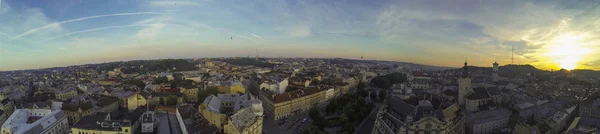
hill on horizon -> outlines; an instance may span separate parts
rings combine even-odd
[[[560,73],[564,75],[566,74],[573,73],[577,76],[595,77],[600,78],[600,71],[585,69],[565,70],[563,69],[555,71],[551,71],[539,69],[531,65],[527,64],[519,64],[521,65],[513,64],[507,64],[509,65],[499,66],[499,72],[500,76],[507,77],[512,77],[520,75],[530,74],[535,75],[542,75],[553,72],[558,73]],[[467,66],[469,72],[488,73],[492,73],[492,67]],[[462,67],[457,69],[453,69],[445,70],[446,71],[462,71]]]

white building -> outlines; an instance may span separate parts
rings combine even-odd
[[[141,129],[142,133],[152,133],[154,132],[155,124],[156,121],[154,117],[154,112],[152,111],[147,111],[142,115],[141,120],[142,121],[141,126],[142,127]]]
[[[494,61],[493,66],[492,81],[494,82],[498,82],[499,80],[499,76],[498,72],[499,68],[498,65],[499,65],[496,61],[495,63]]]
[[[412,94],[412,88],[407,86],[406,84],[397,84],[393,85],[391,89],[392,89],[392,96],[398,98],[402,99],[402,100],[410,98],[410,97]]]
[[[413,89],[431,89],[432,87],[432,79],[429,74],[421,72],[415,72],[408,76],[407,80],[409,81],[407,85]]]
[[[506,109],[501,108],[499,109],[487,111],[482,111],[468,115],[467,116],[467,120],[468,120],[466,125],[468,130],[472,133],[475,134],[486,134],[494,132],[497,132],[503,129],[508,127],[508,122],[510,117],[512,113],[511,111]]]
[[[62,110],[53,111],[46,109],[17,109],[6,121],[2,126],[2,134],[26,134],[65,134],[70,132],[67,117]]]

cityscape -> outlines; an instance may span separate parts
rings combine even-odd
[[[600,1],[544,1],[416,0],[330,1],[308,0],[253,0],[249,1],[227,0],[168,0],[122,1],[118,0],[96,1],[64,0],[0,0],[0,134],[600,134]]]

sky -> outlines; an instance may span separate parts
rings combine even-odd
[[[563,68],[600,70],[600,0],[382,0],[166,0],[0,0],[0,70],[19,70],[129,60],[175,58],[254,56],[258,53],[262,57],[333,57],[359,59],[362,55],[366,59],[398,61],[459,68],[465,60],[476,66],[491,66],[494,61],[501,65],[512,64],[531,64],[540,69],[553,70]]]

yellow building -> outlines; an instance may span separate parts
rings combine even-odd
[[[147,104],[146,99],[141,95],[137,93],[133,95],[128,98],[128,110],[134,110],[141,106],[143,106]]]
[[[78,122],[82,117],[86,116],[91,115],[94,113],[93,109],[93,105],[89,102],[87,103],[82,103],[78,105],[74,104],[71,104],[63,103],[62,108],[61,108],[64,112],[67,117],[68,120],[70,125],[72,125]]]
[[[218,94],[217,96],[211,95],[204,99],[201,105],[200,103],[199,110],[200,114],[202,114],[206,120],[207,120],[213,125],[219,128],[223,128],[224,123],[226,123],[227,119],[227,115],[231,115],[242,108],[249,107],[251,103],[250,100],[249,95],[245,94],[244,95],[236,94]]]
[[[75,89],[67,89],[63,90],[60,90],[55,92],[56,99],[59,100],[63,101],[74,97],[77,95],[77,90]]]
[[[226,115],[221,113],[219,113],[209,110],[208,105],[206,104],[200,104],[199,107],[199,111],[202,116],[214,126],[215,126],[218,128],[222,128],[222,126],[226,119]]]
[[[219,92],[224,93],[232,94],[237,93],[245,94],[246,92],[246,90],[243,85],[239,82],[226,82],[222,85],[217,87],[219,90]]]
[[[298,90],[282,94],[275,94],[269,91],[262,90],[259,97],[264,104],[264,108],[267,115],[276,118],[274,119],[279,119],[290,116],[296,114],[300,112],[309,110],[313,106],[318,105],[318,104],[326,101],[326,92],[325,88],[322,89],[317,87],[307,88],[309,89]]]
[[[229,134],[260,134],[262,133],[263,121],[262,112],[257,112],[259,113],[254,112],[252,108],[245,108],[238,111],[228,119],[227,123],[224,127],[224,133]]]

